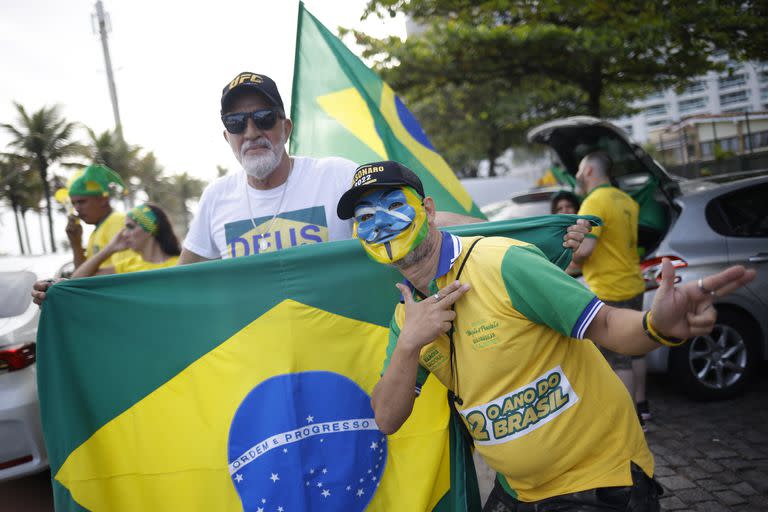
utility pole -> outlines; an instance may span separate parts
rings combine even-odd
[[[95,4],[95,13],[92,14],[92,19],[98,26],[98,32],[100,36],[104,55],[107,77],[115,124],[116,131],[121,132],[121,124],[116,90],[108,44],[108,34],[111,30],[111,26],[108,13],[105,12],[101,0],[97,0]],[[93,31],[96,32],[95,26]]]

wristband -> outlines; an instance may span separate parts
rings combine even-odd
[[[651,318],[651,311],[649,310],[642,316],[642,323],[643,329],[650,339],[660,344],[670,347],[676,347],[685,343],[688,340],[665,336],[659,333],[653,328]]]

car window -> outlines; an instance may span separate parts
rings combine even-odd
[[[707,206],[707,219],[714,231],[725,236],[740,237],[768,237],[768,200],[768,182],[728,194],[714,200]]]
[[[31,294],[32,286],[36,279],[36,275],[28,271],[14,271],[10,272],[0,272],[0,318],[6,318],[20,315],[27,310],[32,300]]]

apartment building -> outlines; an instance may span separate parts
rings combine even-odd
[[[670,88],[651,95],[633,104],[641,111],[635,115],[611,121],[623,129],[636,141],[641,144],[649,141],[651,133],[677,123],[689,117],[707,115],[755,113],[768,111],[768,62],[727,62],[727,56],[722,55],[717,59],[727,63],[733,72],[710,72],[696,79],[683,91],[679,93]]]

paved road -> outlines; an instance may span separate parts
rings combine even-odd
[[[706,403],[694,402],[674,390],[670,382],[663,376],[649,375],[648,392],[654,418],[649,423],[648,441],[656,459],[656,477],[665,489],[662,505],[664,511],[690,511],[713,512],[727,511],[760,512],[768,511],[768,365],[765,365],[753,387],[741,397],[727,401]],[[48,472],[0,485],[0,512],[49,512],[53,510]],[[490,490],[492,476],[486,472],[483,491],[487,494]]]

